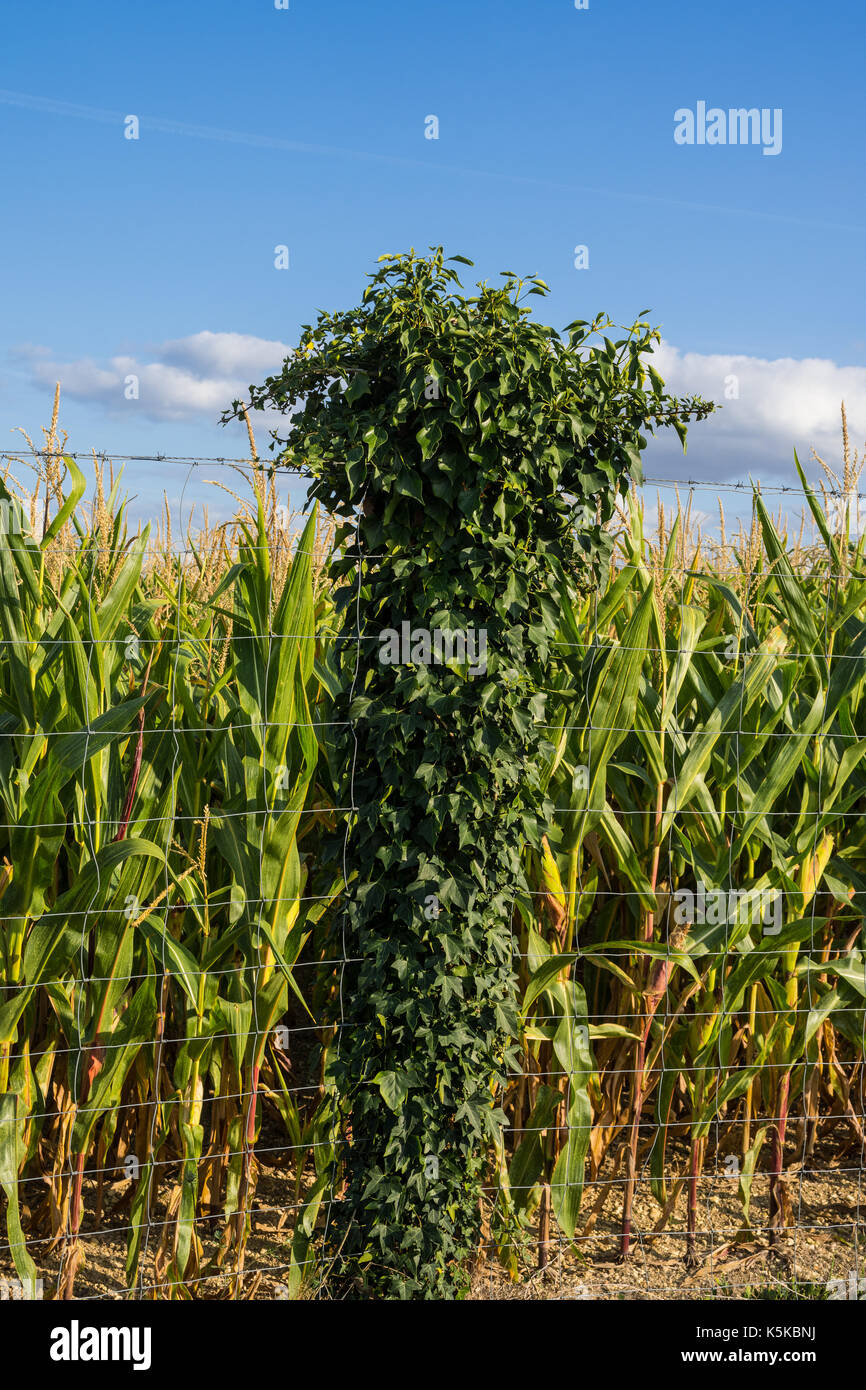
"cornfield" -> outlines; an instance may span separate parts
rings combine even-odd
[[[58,1293],[72,1298],[84,1218],[97,1229],[119,1178],[125,1190],[110,1215],[126,1225],[126,1285],[141,1285],[142,1261],[170,1296],[188,1296],[200,1279],[230,1267],[232,1292],[240,1291],[256,1173],[255,1149],[266,1104],[290,1133],[299,1179],[314,1144],[315,1121],[302,1106],[276,1026],[292,997],[309,1014],[295,976],[296,962],[328,902],[305,893],[310,867],[305,846],[329,811],[328,791],[319,785],[316,725],[323,691],[315,670],[317,519],[312,515],[296,543],[276,526],[266,486],[259,478],[252,512],[209,535],[192,538],[178,557],[166,532],[154,551],[148,529],[130,536],[116,482],[106,498],[99,478],[91,517],[80,514],[86,479],[68,458],[71,487],[38,542],[7,494],[19,523],[1,543],[3,938],[0,1064],[2,1180],[10,1250],[19,1278],[34,1280],[38,1261],[61,1249]]]
[[[520,1141],[502,1184],[507,1206],[519,1220],[540,1207],[540,1264],[548,1260],[552,1211],[562,1240],[573,1241],[582,1215],[585,1234],[617,1191],[620,1258],[632,1253],[634,1189],[646,1180],[656,1205],[650,1240],[673,1224],[682,1197],[681,1255],[692,1269],[763,1232],[774,1250],[797,1228],[791,1185],[814,1167],[823,1137],[833,1135],[837,1155],[854,1153],[859,1174],[863,1151],[864,960],[860,938],[866,882],[862,714],[866,648],[864,542],[850,536],[848,515],[837,535],[801,473],[819,544],[807,552],[781,534],[758,495],[752,527],[717,565],[704,563],[680,509],[667,536],[663,516],[654,542],[645,537],[643,509],[635,499],[619,535],[620,563],[607,592],[563,613],[560,717],[550,732],[550,853],[535,866],[536,906],[520,913],[521,955],[524,963],[524,1071],[514,1084],[510,1115]],[[698,1189],[709,1159],[740,1207],[722,1238],[702,1229]],[[580,1202],[584,1168],[590,1183],[601,1178],[588,1224]],[[759,1174],[767,1196],[759,1218],[752,1198]],[[856,1237],[859,1205],[847,1226]]]
[[[0,537],[0,1094],[0,1183],[6,1200],[3,1264],[25,1282],[48,1275],[59,1298],[91,1293],[152,1298],[310,1296],[328,1287],[319,1238],[341,1187],[329,1061],[338,1034],[342,950],[331,912],[356,864],[336,878],[318,850],[342,818],[330,747],[332,589],[327,578],[328,533],[314,512],[295,534],[262,470],[251,463],[252,494],[230,522],[174,540],[170,523],[131,532],[119,480],[97,471],[93,495],[56,432],[56,411],[35,492],[3,484],[10,525]],[[605,1256],[626,1262],[663,1234],[677,1243],[671,1258],[693,1274],[742,1250],[786,1255],[802,1214],[792,1184],[811,1171],[863,1164],[865,970],[861,933],[866,887],[866,737],[861,736],[866,664],[866,565],[850,512],[830,511],[800,473],[814,543],[792,538],[756,494],[751,528],[730,542],[701,540],[681,506],[650,535],[638,496],[622,513],[608,586],[575,605],[563,597],[545,774],[550,814],[544,854],[527,857],[533,895],[516,903],[513,924],[522,1002],[518,1065],[503,1101],[509,1125],[491,1162],[480,1267],[518,1281],[530,1266],[587,1268],[603,1226]],[[708,1229],[701,1193],[720,1174],[737,1209],[722,1231]],[[831,1223],[857,1235],[859,1209]]]

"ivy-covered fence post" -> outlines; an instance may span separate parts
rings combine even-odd
[[[342,795],[355,809],[339,852],[352,879],[343,904],[343,941],[350,964],[341,980],[342,1026],[333,1072],[344,1128],[344,1195],[331,1212],[328,1239],[344,1289],[395,1298],[458,1296],[466,1290],[481,1233],[481,1191],[490,1149],[504,1119],[498,1107],[517,1029],[511,921],[516,897],[526,891],[521,858],[526,844],[538,846],[550,814],[537,775],[545,750],[545,679],[557,634],[561,595],[596,578],[608,562],[611,540],[604,528],[630,478],[639,479],[643,428],[669,422],[683,435],[687,418],[711,407],[668,397],[656,372],[641,361],[658,335],[641,321],[623,339],[590,349],[589,338],[611,327],[606,319],[570,324],[563,337],[532,320],[523,298],[548,292],[543,281],[504,274],[502,284],[466,298],[440,247],[429,256],[384,256],[357,309],[319,316],[279,375],[251,390],[251,405],[293,413],[283,455],[313,472],[312,494],[341,520],[333,569],[342,621],[335,721],[344,721]]]

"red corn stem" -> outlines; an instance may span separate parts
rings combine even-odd
[[[638,1048],[635,1071],[636,1079],[631,1131],[627,1161],[626,1186],[624,1200],[621,1234],[621,1256],[624,1260],[629,1256],[631,1229],[631,1215],[636,1175],[637,1153],[639,1137],[639,1122],[643,1103],[645,1058],[651,1024],[664,990],[653,1000],[648,998],[646,1023]],[[666,969],[665,983],[669,977],[670,971],[667,962],[659,962]]]
[[[252,1082],[249,1109],[248,1113],[247,1136],[247,1140],[248,1144],[253,1144],[255,1135],[255,1124],[257,1104],[257,1092],[260,1070],[259,1064],[254,1064],[252,1070]]]
[[[138,721],[139,729],[128,791],[121,815],[120,827],[113,840],[121,841],[125,838],[131,816],[134,799],[140,775],[143,752],[144,720],[144,707],[139,710]],[[146,693],[150,670],[153,657],[152,651],[145,671],[143,681],[142,694]]]
[[[538,1270],[542,1271],[547,1268],[550,1262],[550,1216],[551,1196],[549,1183],[545,1182],[543,1186],[539,1214]]]
[[[64,1300],[73,1299],[74,1278],[77,1261],[75,1257],[83,1212],[83,1204],[82,1200],[85,1153],[79,1152],[73,1156],[73,1188],[70,1225],[73,1239],[73,1253],[63,1291]],[[104,1064],[105,1050],[104,1046],[92,1046],[88,1053],[88,1067],[82,1082],[81,1097],[81,1106],[85,1105],[89,1096],[92,1084]]]
[[[131,817],[132,809],[140,773],[143,751],[144,712],[142,708],[139,712],[139,730],[128,791],[121,815],[120,826],[114,838],[115,841],[121,841],[125,838]]]
[[[661,959],[656,962],[646,992],[646,1019],[643,1034],[638,1045],[635,1067],[635,1083],[632,1107],[632,1121],[628,1152],[621,1230],[621,1259],[626,1260],[630,1252],[633,1199],[635,1190],[640,1118],[644,1096],[644,1072],[647,1046],[652,1020],[667,987],[672,967],[670,960]],[[651,889],[655,893],[660,857],[660,845],[657,834],[663,811],[664,783],[658,783],[655,822],[656,837],[651,870]],[[643,936],[646,941],[653,939],[654,915],[651,911],[647,916]]]
[[[769,1242],[772,1247],[778,1244],[783,1215],[782,1205],[781,1182],[783,1167],[783,1155],[790,1089],[790,1073],[786,1073],[781,1080],[778,1093],[777,1122],[773,1132],[772,1167],[770,1182],[770,1193]]]
[[[700,1165],[700,1143],[699,1139],[694,1139],[691,1147],[688,1198],[687,1233],[687,1245],[686,1260],[689,1267],[693,1268],[698,1264],[696,1244],[698,1190],[698,1177]]]

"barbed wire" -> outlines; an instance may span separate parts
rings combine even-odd
[[[75,451],[55,447],[42,449],[0,450],[0,457],[24,461],[38,457],[83,459],[102,463],[119,462],[166,463],[192,468],[210,464],[229,466],[257,473],[262,471],[309,477],[309,470],[302,463],[288,463],[265,457],[207,456],[156,454],[126,454],[103,450]],[[640,480],[639,487],[658,486],[696,490],[727,491],[766,494],[820,495],[821,485],[804,487],[800,484],[777,484],[747,481],[719,481],[687,477],[659,477],[647,475]],[[843,488],[830,488],[824,484],[823,489],[827,496],[855,500],[866,500],[866,492]]]

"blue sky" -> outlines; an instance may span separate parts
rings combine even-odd
[[[700,391],[725,403],[719,417],[692,432],[687,459],[670,440],[648,456],[649,474],[725,483],[756,475],[769,484],[792,481],[792,448],[838,454],[838,406],[844,394],[857,446],[866,438],[866,325],[862,322],[864,233],[862,56],[866,26],[861,0],[818,6],[799,0],[740,0],[716,6],[597,0],[578,12],[572,0],[291,0],[287,11],[268,0],[148,0],[147,4],[6,0],[0,80],[0,158],[6,197],[0,232],[3,312],[0,321],[0,448],[20,446],[10,431],[20,424],[36,435],[49,418],[54,379],[63,383],[62,420],[72,449],[207,455],[243,452],[243,436],[216,423],[233,390],[270,373],[318,308],[355,304],[378,254],[438,243],[475,259],[479,279],[506,268],[543,275],[553,292],[535,311],[557,327],[602,309],[623,324],[648,307],[665,340],[660,366],[674,389]],[[673,113],[702,101],[709,107],[782,109],[782,150],[774,157],[755,145],[677,145]],[[171,469],[130,464],[126,480],[145,505],[179,480]],[[275,246],[289,246],[290,269],[275,269]],[[140,118],[139,140],[123,138],[127,115]],[[589,269],[574,268],[575,246],[589,247]],[[129,374],[139,377],[139,400],[123,398]],[[439,139],[424,138],[429,115],[439,118]],[[723,397],[731,373],[737,378],[737,399]]]

